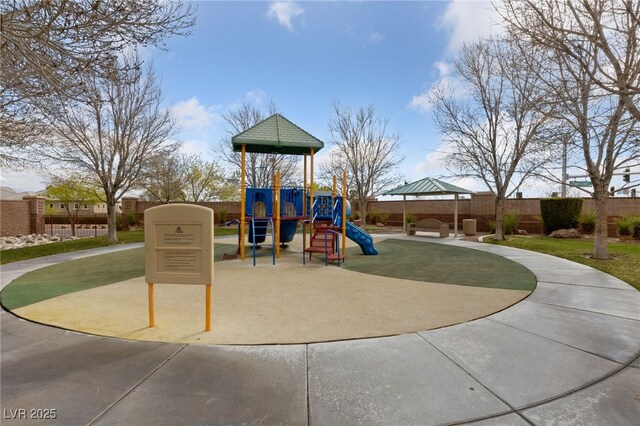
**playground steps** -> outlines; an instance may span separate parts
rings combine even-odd
[[[338,256],[336,252],[337,244],[337,235],[333,233],[326,233],[325,230],[335,230],[335,228],[331,226],[320,225],[316,227],[310,241],[309,247],[305,248],[305,252],[307,252],[311,255],[313,253],[319,253],[328,255],[330,260],[338,260]]]

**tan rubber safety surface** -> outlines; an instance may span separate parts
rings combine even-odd
[[[284,256],[272,267],[270,257],[259,258],[257,267],[251,266],[251,259],[220,262],[215,264],[215,281],[212,287],[212,330],[205,333],[205,286],[155,284],[155,328],[148,328],[147,285],[143,277],[61,296],[14,310],[17,315],[35,321],[87,333],[137,340],[209,344],[293,344],[394,335],[431,329],[473,320],[503,309],[523,299],[531,292],[420,282],[359,273],[332,266],[326,267],[317,257],[304,267],[301,263],[301,253]]]

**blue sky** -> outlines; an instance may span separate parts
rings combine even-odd
[[[389,130],[400,135],[404,160],[400,171],[409,182],[427,176],[439,176],[447,174],[439,160],[440,139],[434,128],[425,95],[437,81],[451,77],[451,61],[460,45],[496,29],[491,23],[495,18],[490,2],[476,1],[356,1],[342,2],[336,1],[230,2],[209,1],[198,2],[197,23],[190,37],[175,37],[166,41],[167,51],[149,48],[143,50],[144,58],[153,62],[167,100],[183,127],[179,137],[184,143],[183,150],[213,159],[212,147],[224,136],[225,124],[220,116],[247,101],[260,106],[273,99],[283,115],[329,145],[331,139],[328,127],[334,99],[356,108],[363,104],[374,103],[383,117],[389,119]],[[4,171],[1,184],[19,190],[39,190],[46,184],[42,176]],[[474,182],[456,181],[471,189],[484,189]]]

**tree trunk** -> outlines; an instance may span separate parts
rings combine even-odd
[[[107,204],[108,222],[107,220],[108,228],[108,239],[107,237],[109,243],[117,243],[118,241],[116,231],[116,226],[117,206],[115,200],[108,200]]]
[[[593,258],[598,259],[608,259],[608,237],[607,214],[607,206],[608,194],[607,187],[603,185],[595,186],[593,195],[595,206],[595,213],[596,219],[594,235],[594,247]]]
[[[71,233],[71,234],[74,238],[76,235],[76,220],[77,216],[72,214],[73,215],[70,215]]]
[[[365,225],[367,222],[366,218],[367,216],[367,203],[368,205],[367,199],[362,200],[361,198],[360,201],[360,208],[362,216],[361,218],[362,220],[363,225]]]
[[[496,216],[495,225],[495,239],[500,241],[505,240],[504,228],[503,224],[504,216],[504,200],[501,196],[497,196],[495,203],[495,212]]]

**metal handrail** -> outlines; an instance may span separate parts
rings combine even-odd
[[[336,234],[337,237],[338,237],[342,234],[334,230],[328,229],[326,229],[324,233],[325,235],[325,266],[328,266],[328,250],[326,234],[331,233]],[[340,267],[340,262],[341,258],[340,253],[340,245],[339,240],[341,239],[336,237],[336,245],[338,257],[338,267]]]
[[[314,209],[316,205],[317,202],[319,201],[317,197],[313,202],[310,208],[310,213],[312,217],[313,215],[313,221],[311,222],[314,222],[317,215],[316,213],[314,216]]]
[[[340,201],[341,204],[341,199],[336,198],[336,200],[332,208],[332,216],[333,220],[332,221],[335,226],[338,218],[340,218],[340,223],[342,220],[341,215],[342,217],[342,211],[341,211],[337,214],[336,215],[337,206]]]

